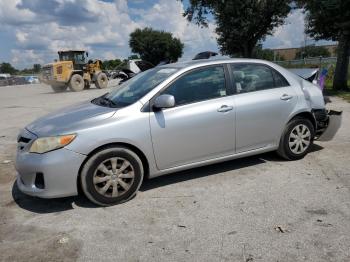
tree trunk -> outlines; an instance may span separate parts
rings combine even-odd
[[[347,83],[347,79],[349,63],[350,47],[350,39],[346,36],[342,36],[339,41],[338,48],[337,60],[334,77],[333,82],[333,89],[336,90],[348,90]]]
[[[253,46],[249,43],[245,43],[243,47],[243,57],[246,58],[252,58],[253,53],[254,45]]]

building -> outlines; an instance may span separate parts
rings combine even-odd
[[[274,53],[275,60],[281,60],[282,56],[284,60],[294,60],[296,55],[299,50],[303,48],[304,47],[299,47],[297,48],[290,48],[276,49],[272,49]],[[336,56],[336,52],[337,44],[333,45],[323,45],[323,47],[327,48],[329,52],[330,52],[332,57],[334,57]]]

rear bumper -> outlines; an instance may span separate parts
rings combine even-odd
[[[329,110],[322,113],[322,116],[319,116],[315,115],[316,120],[317,124],[317,127],[315,139],[319,141],[328,141],[332,140],[335,135],[340,127],[341,126],[342,118],[342,111],[339,111]]]

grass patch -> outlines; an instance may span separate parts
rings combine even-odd
[[[330,96],[337,96],[342,98],[346,100],[346,101],[350,103],[350,92],[344,91],[337,91],[330,89],[325,89],[325,95]]]
[[[333,90],[332,87],[332,81],[328,79],[327,78],[325,85],[324,94],[328,96],[337,96],[342,98],[348,102],[350,102],[350,91],[341,91]],[[348,80],[348,86],[350,86],[350,80]]]

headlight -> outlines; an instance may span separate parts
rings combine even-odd
[[[75,134],[69,134],[71,135],[66,135],[51,137],[45,137],[36,139],[31,146],[29,152],[34,153],[43,153],[57,149],[61,148],[67,145],[73,141],[76,136]]]

